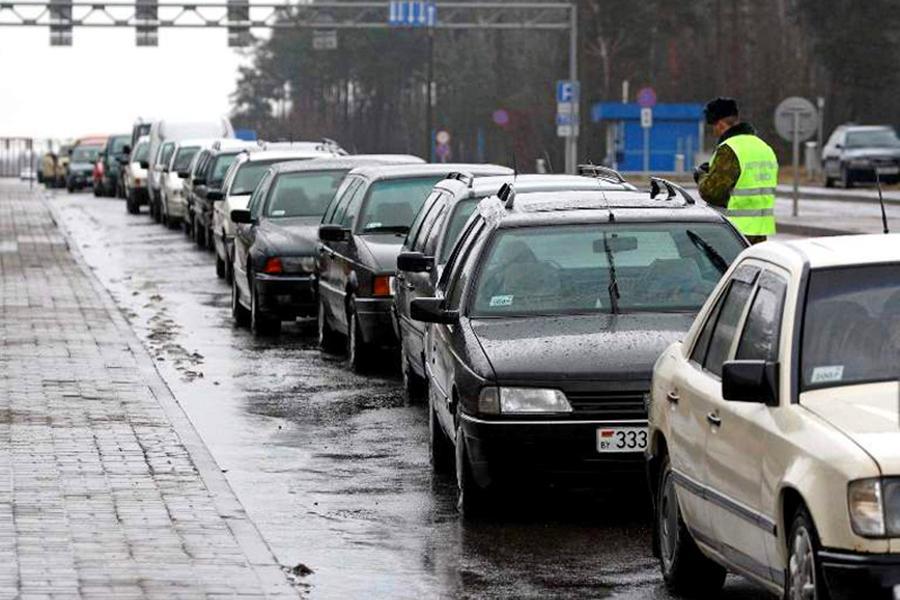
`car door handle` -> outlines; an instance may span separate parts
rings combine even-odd
[[[714,412],[709,412],[706,416],[707,421],[712,425],[716,427],[721,426],[722,421],[720,417]]]
[[[680,401],[680,397],[676,391],[668,391],[666,395],[667,400],[672,404],[676,404]]]

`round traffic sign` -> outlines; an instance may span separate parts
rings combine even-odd
[[[655,91],[652,87],[644,87],[639,90],[637,96],[637,101],[640,107],[645,108],[651,108],[655,106],[657,102],[657,97]]]
[[[450,133],[445,130],[441,130],[436,133],[435,137],[436,141],[440,145],[445,145],[449,143],[450,139]]]
[[[799,141],[805,141],[811,138],[816,133],[818,126],[818,115],[816,107],[808,99],[801,97],[789,97],[782,101],[775,110],[774,120],[776,130],[781,137],[787,141],[794,140],[795,129]]]
[[[508,126],[510,120],[509,112],[504,109],[499,109],[494,111],[492,116],[494,123],[502,127]]]

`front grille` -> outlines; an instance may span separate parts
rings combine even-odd
[[[647,413],[644,401],[644,393],[632,391],[587,391],[583,392],[565,392],[574,413],[584,416],[606,420],[624,420],[647,419]]]

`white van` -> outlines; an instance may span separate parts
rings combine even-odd
[[[159,206],[161,177],[163,166],[160,160],[159,152],[164,141],[178,141],[189,138],[234,138],[234,130],[230,121],[226,116],[215,120],[194,122],[182,122],[167,120],[161,120],[152,123],[149,135],[150,144],[149,153],[151,161],[148,177],[148,186],[151,215],[160,215]]]

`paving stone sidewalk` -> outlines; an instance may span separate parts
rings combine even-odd
[[[16,182],[0,179],[0,598],[153,598],[298,597],[259,534],[243,510],[218,467],[118,310],[77,256],[71,254],[42,194]]]

